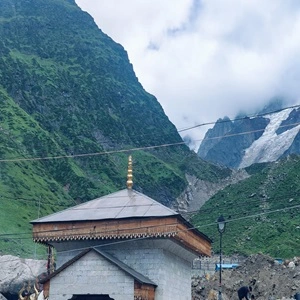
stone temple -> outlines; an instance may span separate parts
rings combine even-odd
[[[56,265],[55,269],[48,268],[48,275],[42,279],[43,286],[42,299],[57,300],[159,300],[191,300],[191,271],[192,261],[199,256],[211,256],[211,240],[205,235],[196,229],[178,213],[132,188],[132,160],[129,156],[127,188],[119,191],[32,221],[33,227],[33,238],[35,242],[44,244],[49,247],[50,252],[55,249],[56,253]]]

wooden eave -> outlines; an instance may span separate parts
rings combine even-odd
[[[172,217],[150,218],[133,218],[113,220],[101,220],[74,222],[33,223],[33,240],[38,243],[49,244],[56,242],[83,240],[104,240],[127,239],[150,238],[167,238],[172,239],[186,248],[198,255],[203,255],[210,256],[211,252],[211,240],[206,236],[194,228],[180,216],[170,216]]]

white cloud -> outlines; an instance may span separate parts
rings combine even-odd
[[[117,42],[121,43],[127,51],[139,80],[147,91],[155,95],[170,119],[179,129],[214,120],[225,115],[233,117],[240,111],[263,106],[272,96],[284,96],[295,102],[299,99],[300,59],[300,5],[297,0],[226,0],[222,1],[212,0],[129,0],[104,0],[98,1],[76,0],[77,4],[92,15],[100,28]],[[192,130],[187,132],[194,140],[203,136],[203,130]]]

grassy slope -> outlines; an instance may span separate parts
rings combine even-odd
[[[228,222],[223,240],[224,249],[226,254],[238,253],[247,254],[262,252],[277,257],[291,257],[300,254],[300,230],[299,226],[300,222],[300,183],[299,179],[300,175],[300,157],[294,156],[276,163],[254,165],[246,169],[251,175],[251,177],[235,185],[228,187],[221,191],[209,200],[201,209],[200,213],[193,217],[193,223],[200,227],[201,230],[213,237],[216,242],[214,246],[215,251],[219,251],[219,236],[216,223],[218,216],[222,214]]]
[[[59,156],[121,150],[147,146],[182,142],[173,124],[169,122],[157,100],[143,89],[136,77],[124,49],[99,30],[89,15],[81,11],[72,1],[60,0],[2,0],[0,14],[0,128],[0,159],[26,158]],[[184,145],[144,151],[134,151],[76,158],[18,161],[2,161],[0,182],[2,202],[0,233],[14,233],[14,235],[2,235],[0,241],[1,252],[31,256],[35,249],[28,235],[30,231],[29,221],[75,203],[89,200],[125,187],[128,154],[132,152],[134,161],[134,188],[168,205],[182,192],[186,185],[185,173],[193,174],[203,179],[215,181],[230,174],[228,170],[212,166],[202,161]]]
[[[31,241],[30,235],[31,227],[28,221],[35,219],[39,216],[54,212],[58,207],[63,208],[75,201],[66,193],[61,185],[49,174],[40,161],[13,161],[16,158],[24,158],[28,156],[28,152],[24,144],[22,132],[26,131],[28,135],[35,135],[42,139],[48,140],[48,145],[55,149],[57,146],[47,132],[43,131],[35,120],[18,107],[1,88],[0,90],[0,113],[1,119],[0,142],[0,149],[1,159],[12,161],[1,161],[0,166],[1,170],[0,175],[1,205],[0,214],[1,226],[0,233],[5,235],[0,237],[0,245],[1,253],[9,253],[27,255],[31,256],[35,248]]]

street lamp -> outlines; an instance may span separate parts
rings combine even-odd
[[[225,231],[225,227],[226,223],[224,217],[221,215],[218,219],[217,221],[218,225],[218,230],[220,234],[220,265],[219,272],[220,270],[219,277],[219,293],[218,300],[222,300],[222,235]]]

